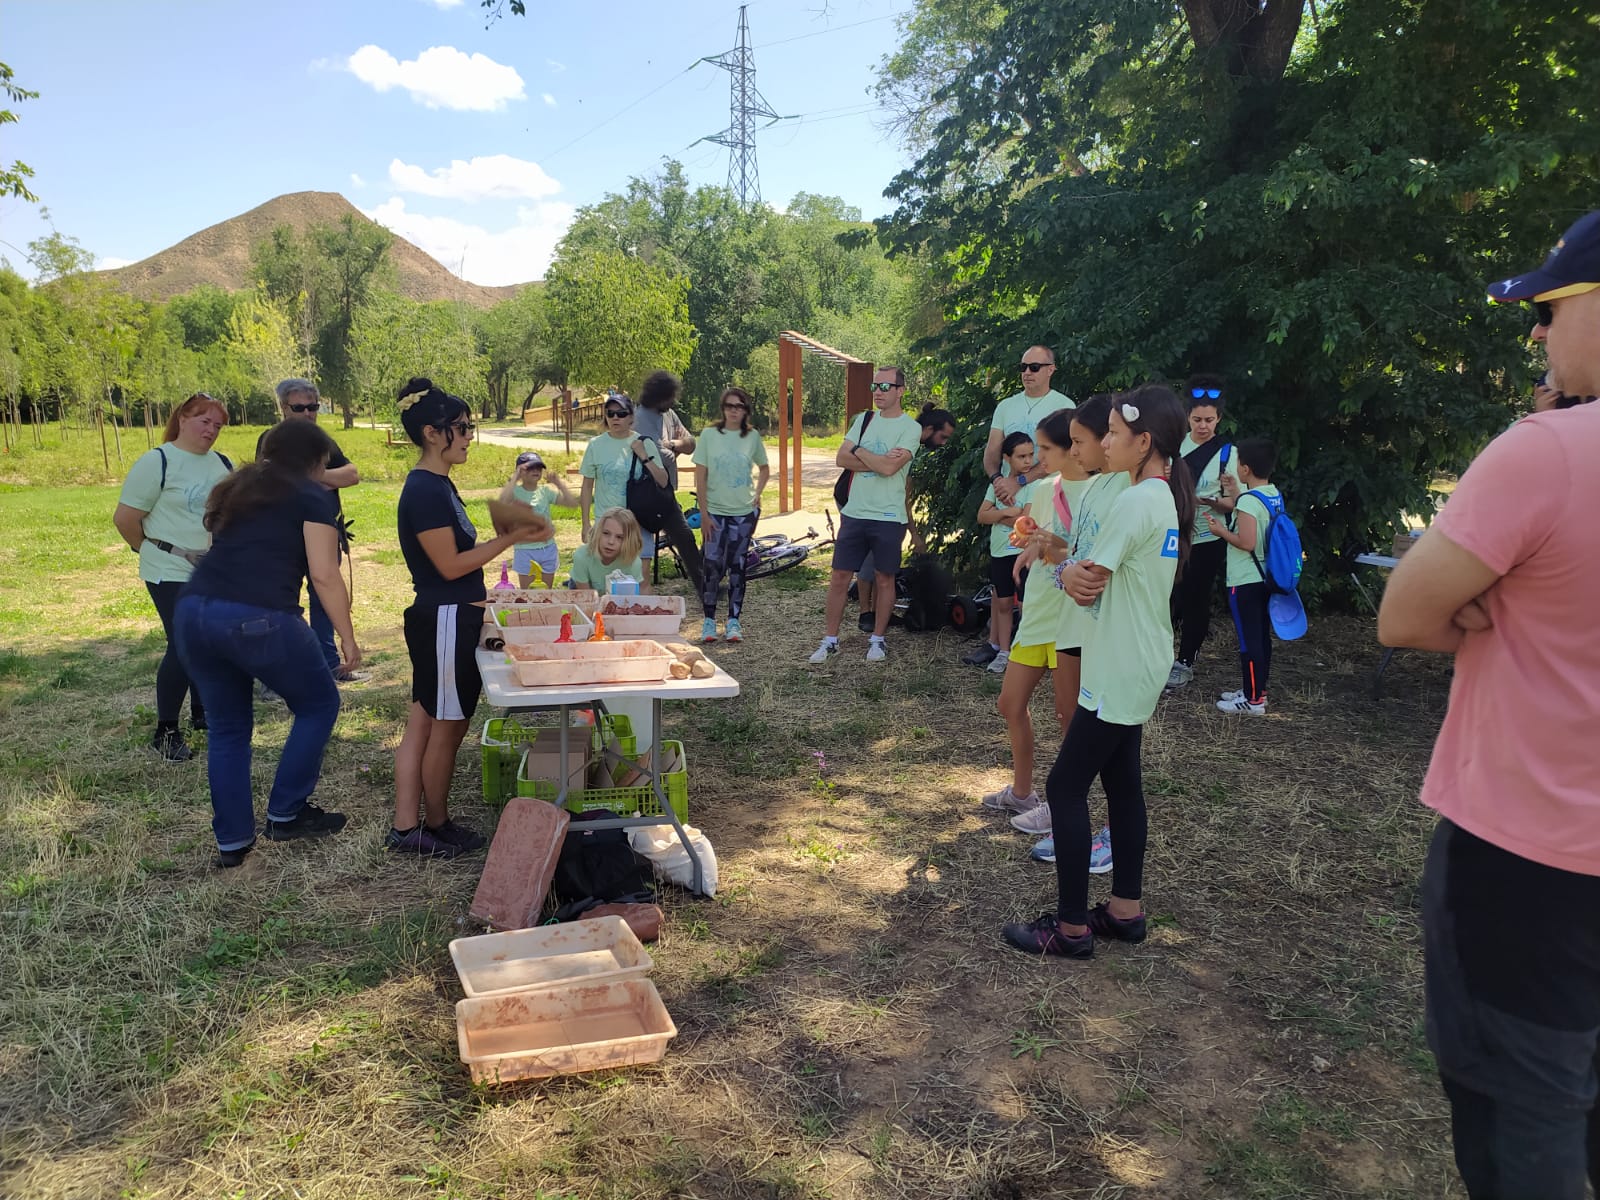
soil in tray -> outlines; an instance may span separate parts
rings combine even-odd
[[[530,1051],[556,1049],[644,1036],[659,1032],[651,1027],[642,1014],[632,1009],[614,1009],[590,1012],[559,1020],[540,1020],[469,1031],[467,1035],[468,1050],[473,1057],[520,1053]]]

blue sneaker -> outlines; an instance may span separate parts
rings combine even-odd
[[[1053,837],[1046,837],[1032,847],[1030,851],[1030,856],[1033,860],[1045,863],[1055,863],[1055,850]]]
[[[726,623],[725,640],[732,643],[742,642],[743,638],[741,624],[739,618],[729,618]]]
[[[715,618],[704,618],[700,637],[701,643],[712,643],[718,640],[717,624]]]
[[[1105,826],[1095,837],[1092,843],[1089,860],[1089,873],[1097,875],[1111,872],[1113,868],[1112,851],[1109,829]]]

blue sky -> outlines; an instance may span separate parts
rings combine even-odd
[[[53,228],[79,239],[105,267],[133,262],[287,191],[335,191],[475,283],[506,284],[539,277],[574,210],[677,157],[697,184],[725,182],[728,151],[696,140],[728,123],[729,73],[695,60],[733,47],[738,5],[702,0],[561,5],[529,0],[526,18],[507,15],[487,29],[476,0],[142,0],[0,0],[1,57],[39,98],[16,106],[19,123],[0,126],[0,159],[28,162],[50,223],[31,204],[0,199],[0,252],[22,271],[25,244]],[[757,0],[748,7],[759,89],[778,113],[806,115],[768,130],[757,140],[763,198],[781,208],[798,190],[840,196],[870,217],[887,211],[880,192],[906,158],[867,94],[912,0]]]

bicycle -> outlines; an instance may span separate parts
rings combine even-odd
[[[804,562],[813,551],[833,545],[836,533],[831,511],[824,509],[824,515],[828,530],[828,538],[820,540],[817,532],[813,527],[797,539],[781,534],[764,535],[753,538],[746,555],[746,580],[765,578],[778,574]]]

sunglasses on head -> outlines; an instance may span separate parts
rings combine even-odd
[[[1020,370],[1024,372],[1035,372],[1047,368],[1053,367],[1055,364],[1047,362],[1029,362],[1025,361],[1020,364]]]
[[[304,413],[308,412],[313,413],[319,412],[321,406],[319,402],[314,402],[307,404],[298,404],[292,403],[287,406],[290,411],[297,413]]]
[[[888,382],[883,382],[875,381],[870,384],[870,389],[875,392],[887,392],[904,385]]]
[[[1195,387],[1190,389],[1192,398],[1197,400],[1202,399],[1206,399],[1215,400],[1220,398],[1221,394],[1221,388],[1209,388]]]

